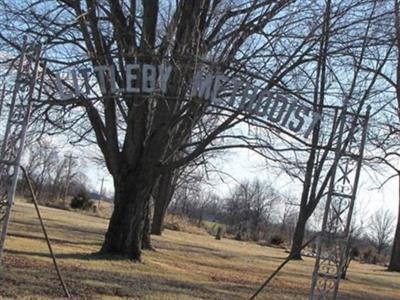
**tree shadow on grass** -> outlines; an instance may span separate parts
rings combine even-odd
[[[93,238],[93,235],[100,235],[104,238],[105,230],[106,229],[99,229],[91,228],[93,229],[83,228],[77,228],[77,226],[72,224],[70,225],[53,223],[48,226],[45,227],[47,227],[54,231],[58,230],[62,232],[74,233],[83,234],[90,236]],[[19,221],[13,220],[12,223],[18,225],[27,226],[32,231],[33,228],[35,228],[35,231],[41,231],[40,224],[37,222]]]
[[[235,290],[245,289],[247,288],[238,286],[233,289],[231,285],[216,285],[210,282],[204,283],[205,282],[190,281],[183,277],[182,279],[170,278],[168,273],[163,275],[154,273],[141,273],[141,271],[128,273],[126,272],[115,272],[105,269],[99,270],[98,268],[94,269],[86,268],[82,265],[76,266],[62,264],[61,268],[63,276],[72,295],[77,298],[82,299],[96,299],[100,296],[114,296],[127,297],[130,299],[141,299],[147,295],[154,294],[166,294],[196,297],[207,299],[241,299],[235,296]],[[21,256],[15,257],[7,260],[4,282],[0,287],[0,296],[16,298],[29,297],[39,297],[43,296],[52,297],[62,297],[63,293],[51,263],[42,261],[35,261],[34,259]],[[74,256],[83,260],[92,259],[97,256],[89,255],[76,255]],[[10,253],[6,253],[8,259]],[[125,268],[129,268],[128,264]]]
[[[102,260],[117,261],[121,261],[126,260],[127,262],[133,260],[129,260],[126,256],[114,255],[103,254],[99,252],[91,252],[87,253],[55,253],[55,257],[58,259],[70,259],[90,261],[91,260]],[[36,252],[28,251],[24,251],[9,249],[5,249],[5,253],[16,255],[33,256],[47,258],[51,258],[50,253]]]
[[[130,264],[124,257],[125,263],[121,264],[122,272],[107,270],[107,264],[101,269],[95,264],[86,265],[85,261],[108,259],[96,253],[75,253],[73,254],[61,254],[56,257],[76,259],[80,261],[78,265],[69,265],[64,262],[59,266],[72,295],[79,299],[95,299],[112,296],[125,297],[129,299],[142,299],[150,295],[160,295],[172,297],[192,297],[198,299],[207,299],[214,300],[227,299],[234,300],[245,299],[253,293],[258,286],[251,284],[237,284],[226,281],[219,282],[203,281],[198,281],[192,276],[186,278],[184,272],[180,278],[162,269],[158,270],[136,268],[134,264]],[[59,283],[53,266],[50,262],[27,257],[23,255],[38,255],[44,257],[49,257],[44,253],[37,253],[26,251],[6,251],[4,280],[0,287],[0,295],[16,299],[24,297],[30,298],[53,297],[63,297],[63,292]],[[272,297],[281,295],[292,296],[296,298],[308,292],[303,290],[283,288],[273,283],[263,293]],[[339,299],[351,299],[355,300],[374,299],[369,293],[360,294],[354,294],[346,292],[340,292]],[[395,300],[395,298],[386,296],[385,300]]]
[[[379,300],[377,299],[386,300],[399,300],[399,298],[397,297],[391,297],[386,295],[382,295],[382,297],[378,298],[376,298],[376,295],[372,295],[367,293],[362,293],[356,292],[358,293],[353,293],[343,292],[339,290],[338,296],[337,299],[340,300],[349,300],[347,299],[356,300]]]
[[[67,239],[62,239],[50,237],[50,242],[53,244],[63,244],[80,245],[99,246],[103,243],[94,241],[92,242],[78,241],[74,241]],[[12,237],[31,239],[36,240],[45,241],[45,238],[43,236],[39,236],[30,234],[20,233],[10,232],[9,231],[8,236],[14,236]]]
[[[388,267],[384,267],[384,269],[373,269],[372,272],[378,272],[383,273],[379,276],[390,276],[398,274],[400,277],[400,271],[393,271],[388,269]]]
[[[346,281],[355,283],[356,284],[372,286],[378,286],[376,287],[391,289],[400,288],[400,286],[394,282],[390,282],[383,280],[379,277],[383,277],[385,280],[388,277],[383,274],[374,274],[375,277],[371,278],[372,277],[365,277],[361,278],[353,276],[350,274],[348,274]],[[400,298],[396,298],[399,299],[400,299]]]

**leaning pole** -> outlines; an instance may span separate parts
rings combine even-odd
[[[37,44],[28,44],[25,36],[16,68],[16,70],[11,71],[16,73],[11,95],[2,94],[1,104],[7,103],[8,111],[8,116],[6,121],[4,134],[0,137],[1,141],[0,156],[0,254],[0,266],[4,249],[12,207],[14,203],[16,188],[18,180],[20,165],[24,149],[25,143],[32,107],[32,102],[34,98],[40,98],[42,80],[39,80],[40,86],[36,89],[37,82],[39,78],[39,64],[41,53],[41,46]],[[44,73],[42,70],[42,77]]]

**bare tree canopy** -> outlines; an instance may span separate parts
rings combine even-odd
[[[395,219],[393,215],[390,211],[386,210],[378,210],[373,216],[370,223],[370,228],[372,235],[371,235],[378,253],[379,254],[385,249],[389,246],[393,238],[394,223]]]
[[[138,1],[65,1],[45,2],[2,1],[2,30],[0,36],[3,51],[13,52],[20,49],[19,42],[12,38],[22,33],[28,34],[31,39],[44,43],[46,50],[44,58],[47,62],[46,99],[36,105],[36,115],[45,116],[45,121],[55,129],[70,130],[75,134],[77,141],[95,141],[104,156],[106,165],[114,180],[115,194],[115,208],[102,249],[103,253],[122,254],[134,259],[140,259],[141,253],[143,229],[148,208],[150,193],[160,175],[164,172],[185,165],[200,155],[227,130],[247,118],[238,111],[222,110],[190,96],[190,83],[196,63],[213,62],[206,65],[208,69],[242,77],[254,82],[249,75],[252,63],[265,56],[270,71],[267,77],[258,79],[267,83],[269,89],[277,85],[284,76],[301,64],[313,58],[305,56],[312,52],[315,39],[311,37],[320,24],[303,25],[305,33],[293,37],[294,49],[266,49],[278,41],[283,32],[297,29],[295,22],[301,22],[301,17],[288,10],[284,19],[279,14],[294,1],[241,1],[237,3],[218,1],[158,1],[154,0]],[[56,73],[78,62],[83,66],[97,67],[102,66],[112,67],[115,73],[96,73],[99,80],[104,82],[107,89],[93,89],[97,96],[93,99],[85,99],[84,95],[65,101],[58,101]],[[115,84],[122,89],[127,89],[126,68],[134,64],[157,64],[166,62],[173,67],[163,96],[122,93],[114,96],[108,92]],[[65,90],[73,90],[73,86],[64,81]],[[276,55],[275,51],[282,52],[282,58]],[[277,38],[266,38],[270,33]]]

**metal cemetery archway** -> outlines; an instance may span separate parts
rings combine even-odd
[[[369,108],[365,116],[360,116],[360,112],[349,112],[345,103],[344,107],[335,107],[334,128],[334,135],[328,148],[334,152],[334,158],[327,177],[328,191],[325,196],[326,200],[326,205],[321,233],[318,238],[317,254],[309,299],[336,299],[340,280],[348,251],[348,245],[351,221],[357,190],[361,168],[369,114]],[[11,97],[3,96],[0,103],[9,102],[7,124],[3,137],[0,152],[0,228],[1,232],[0,249],[0,264],[17,183],[21,158],[23,152],[27,129],[32,107],[32,98],[40,98],[45,66],[39,66],[41,51],[41,46],[29,46],[25,38],[17,68],[15,81]],[[203,82],[199,74],[197,89],[192,89],[192,94],[201,98],[208,98],[200,95],[208,95],[211,100],[216,94],[217,82],[222,79],[217,76],[206,75],[207,80]],[[272,96],[268,96],[270,102],[275,101],[275,109],[280,101],[285,101],[290,115],[296,105],[301,106],[297,101],[291,102],[280,95],[272,100]],[[257,115],[253,106],[261,105],[260,97],[253,93],[253,98],[245,106],[240,105],[239,109],[250,107],[247,113]],[[307,137],[320,117],[315,111],[310,124],[303,137]],[[76,91],[80,91],[79,87],[71,85]],[[274,121],[270,121],[267,125],[274,126]],[[108,72],[112,75],[114,70],[109,69]],[[265,89],[263,96],[270,92]],[[35,89],[39,77],[39,87]],[[58,81],[61,86],[61,80],[58,76]],[[259,294],[260,289],[252,298]],[[272,108],[268,113],[270,118]],[[287,116],[285,124],[289,123]],[[258,117],[267,116],[258,114]],[[74,83],[78,82],[75,77]]]

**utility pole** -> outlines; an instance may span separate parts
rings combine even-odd
[[[66,207],[66,200],[68,193],[68,189],[69,189],[71,173],[72,161],[73,159],[78,158],[71,155],[73,154],[69,154],[68,156],[64,156],[68,158],[68,164],[67,175],[65,187],[63,199],[63,206]]]

